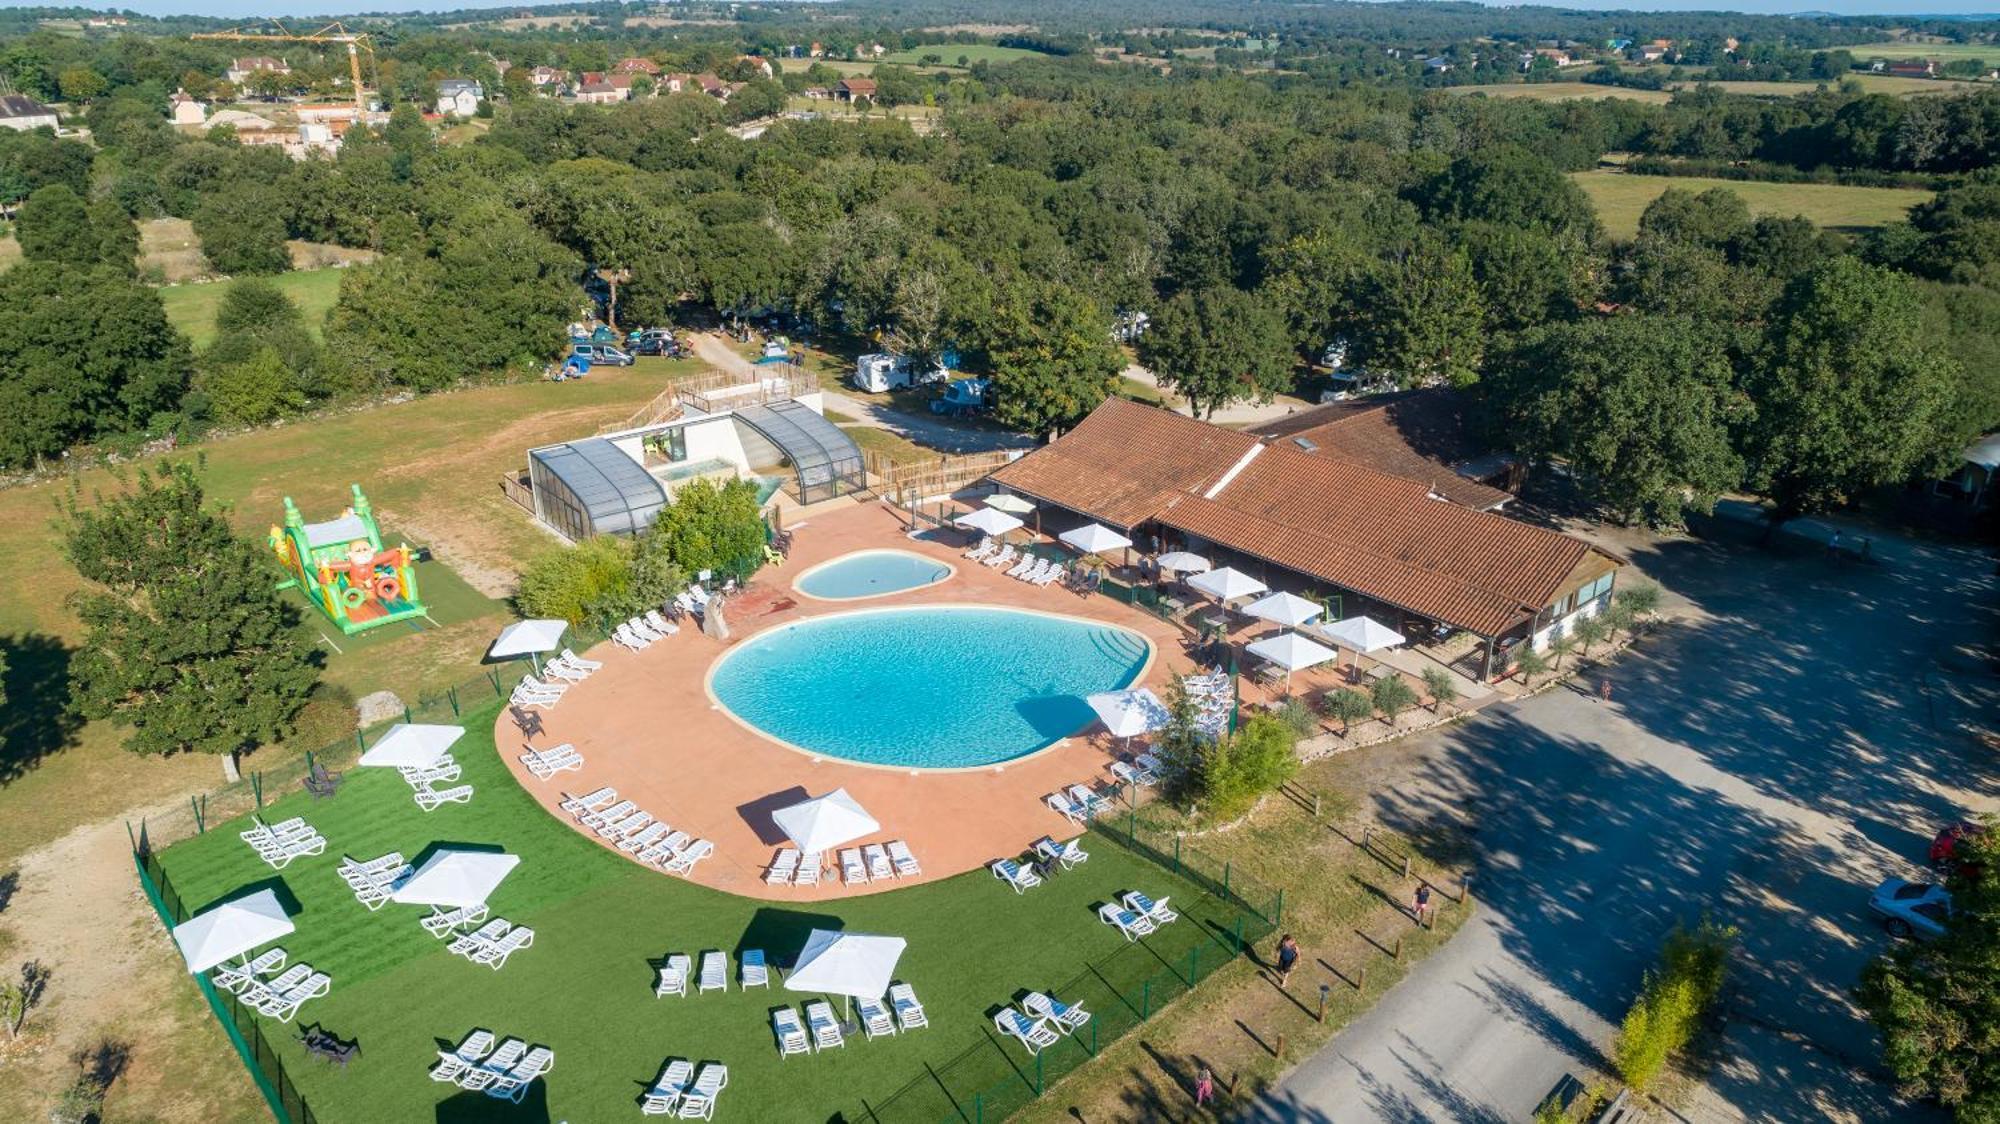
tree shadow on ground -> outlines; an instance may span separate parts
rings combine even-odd
[[[764,951],[767,965],[788,971],[793,968],[812,931],[816,929],[843,931],[847,923],[840,917],[801,910],[761,907],[755,912],[732,951],[732,957],[739,958],[745,949],[760,949]]]
[[[83,719],[70,709],[69,666],[74,652],[55,637],[39,633],[19,633],[0,637],[0,655],[4,655],[4,705],[0,705],[0,788],[30,772],[45,758],[75,744]]]

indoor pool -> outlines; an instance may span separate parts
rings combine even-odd
[[[895,550],[869,550],[849,554],[810,569],[796,581],[795,588],[807,596],[831,600],[855,599],[879,596],[936,584],[951,576],[952,568],[947,564],[910,552]]]
[[[719,660],[709,678],[713,695],[734,716],[772,737],[809,752],[871,764],[903,767],[958,768],[988,765],[1022,756],[1082,730],[1096,719],[1083,697],[1128,686],[1144,670],[1151,643],[1131,630],[1092,621],[982,606],[855,611],[807,620],[756,635]]]

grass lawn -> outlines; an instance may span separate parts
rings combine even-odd
[[[940,455],[937,451],[922,446],[888,430],[861,424],[850,424],[839,426],[862,450],[875,452],[887,457],[896,464],[903,464],[933,461]]]
[[[1925,190],[1818,184],[1788,184],[1689,177],[1645,176],[1605,170],[1571,173],[1592,200],[1608,231],[1616,238],[1632,238],[1636,233],[1639,219],[1646,206],[1671,187],[1696,192],[1719,186],[1739,193],[1755,215],[1804,216],[1823,227],[1852,230],[1883,225],[1903,219],[1909,208],[1930,198],[1932,193]]]
[[[945,66],[956,66],[961,55],[968,60],[967,65],[984,61],[991,64],[1003,64],[1030,58],[1047,57],[1044,53],[1027,49],[981,44],[938,43],[922,45],[889,54],[881,61],[894,64],[921,65],[926,55],[938,55]]]
[[[223,297],[233,281],[187,283],[164,286],[158,290],[170,321],[186,335],[198,350],[214,340],[216,314]],[[341,272],[335,268],[307,271],[290,271],[270,278],[299,308],[309,328],[317,334],[338,295]]]
[[[1571,81],[1554,82],[1450,87],[1449,92],[1459,95],[1485,95],[1500,98],[1519,98],[1550,101],[1589,99],[1619,98],[1661,105],[1672,99],[1668,92]]]
[[[1845,47],[1856,59],[1864,61],[1878,57],[1894,60],[1925,58],[1945,62],[1964,59],[1987,60],[2000,64],[2000,45],[1975,43],[1931,42],[1899,40],[1878,42]]]
[[[307,1004],[299,1019],[362,1041],[363,1053],[346,1071],[307,1063],[275,1023],[265,1027],[320,1121],[511,1119],[501,1102],[450,1091],[426,1077],[437,1050],[479,1026],[554,1048],[556,1068],[531,1094],[520,1119],[595,1121],[625,1119],[667,1058],[726,1062],[731,1073],[718,1118],[757,1121],[854,1119],[916,1081],[880,1119],[938,1121],[953,1108],[925,1071],[967,1053],[948,1073],[963,1092],[1009,1086],[1024,1100],[1025,1052],[994,1040],[990,1013],[1025,989],[1060,990],[1094,962],[1102,980],[1064,995],[1124,1026],[1108,985],[1139,991],[1141,981],[1186,965],[1191,950],[1216,965],[1237,910],[1096,834],[1088,838],[1091,861],[1019,896],[984,871],[859,899],[773,903],[725,895],[641,867],[587,841],[522,793],[496,756],[491,707],[472,716],[456,754],[477,794],[471,803],[420,813],[399,776],[387,770],[351,769],[337,797],[314,804],[297,792],[265,810],[268,821],[302,814],[329,839],[328,852],[273,873],[237,838],[242,822],[219,825],[162,853],[164,868],[188,911],[267,884],[292,899],[297,931],[282,941],[294,963],[307,962],[333,977],[332,994]],[[838,1053],[780,1060],[770,1036],[769,1010],[815,997],[782,990],[654,998],[652,961],[674,952],[762,950],[784,968],[814,927],[890,933],[910,941],[895,976],[917,988],[932,1027],[872,1043],[858,1037]],[[334,872],[340,853],[367,859],[394,849],[414,859],[441,841],[505,848],[524,861],[490,898],[494,914],[535,929],[535,942],[497,972],[450,955],[418,926],[419,909],[394,905],[365,912]],[[1133,886],[1173,899],[1183,918],[1141,944],[1129,944],[1095,917],[1094,904]]]

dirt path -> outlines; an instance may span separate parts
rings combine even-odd
[[[0,1045],[0,1119],[43,1119],[53,1099],[77,1077],[76,1054],[109,1040],[129,1048],[128,1062],[109,1088],[104,1118],[173,1121],[255,1121],[266,1112],[245,1072],[185,971],[137,882],[123,818],[80,826],[60,839],[25,856],[18,867],[18,887],[0,915],[0,942],[10,976],[21,961],[38,960],[52,972],[43,1005],[34,1012],[19,1042]],[[170,809],[162,807],[134,813],[158,815]]]

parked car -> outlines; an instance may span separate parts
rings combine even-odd
[[[990,380],[985,378],[967,378],[945,384],[940,395],[929,402],[928,407],[932,413],[952,417],[966,416],[981,413],[991,408]]]
[[[632,353],[639,356],[662,356],[672,358],[682,357],[687,354],[687,349],[678,341],[668,336],[644,337],[631,347]]]
[[[1977,867],[1956,857],[1958,848],[1962,842],[1985,831],[1982,825],[1968,821],[1959,821],[1944,828],[1937,833],[1928,849],[1928,863],[1942,876],[1955,872],[1968,875],[1977,873]]]
[[[1896,877],[1885,881],[1874,890],[1869,902],[1870,909],[1884,918],[1883,926],[1890,935],[1900,938],[1919,936],[1929,938],[1941,937],[1952,914],[1952,899],[1950,893],[1936,884],[1911,882]]]
[[[634,362],[632,355],[617,347],[607,343],[580,343],[574,345],[572,354],[588,359],[594,365],[617,366],[631,366]]]

